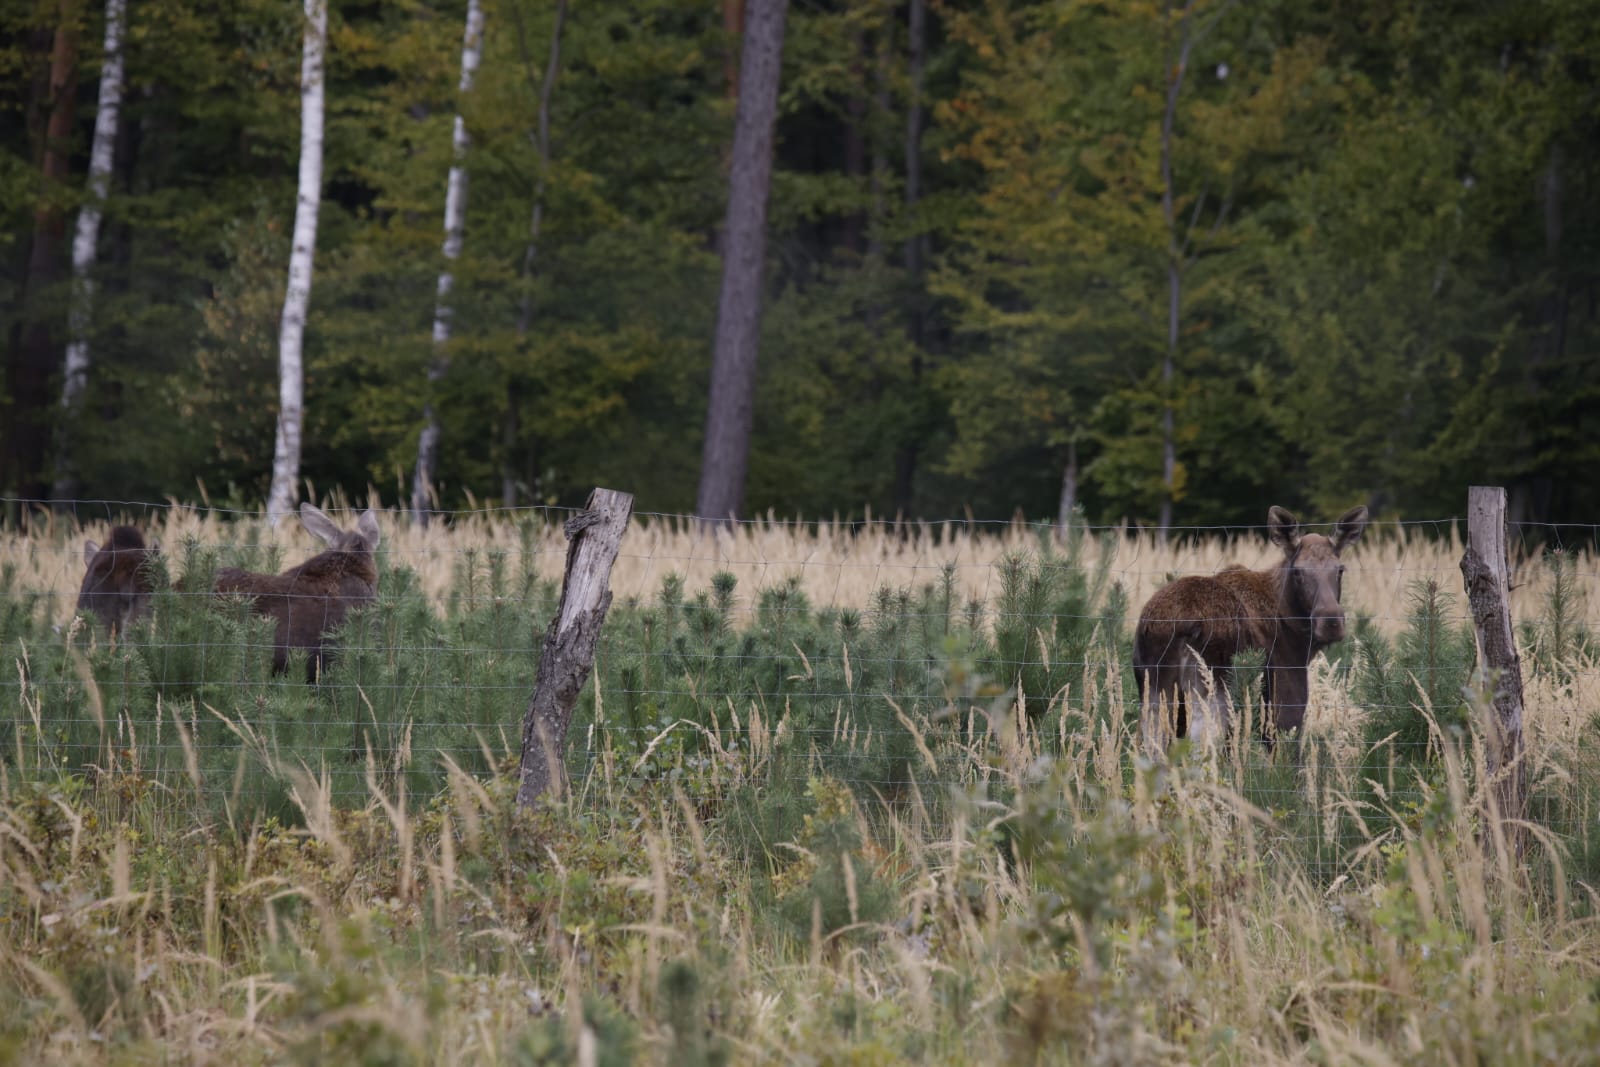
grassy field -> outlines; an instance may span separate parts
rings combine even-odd
[[[569,740],[570,799],[530,817],[510,805],[517,734],[565,552],[556,515],[470,516],[423,531],[385,520],[379,603],[345,627],[344,653],[318,687],[271,676],[270,633],[238,607],[166,590],[149,622],[113,645],[71,618],[86,531],[65,527],[0,538],[0,643],[10,678],[0,696],[0,1063],[1111,1063],[1577,1063],[1600,1061],[1600,701],[1592,554],[1528,554],[1517,562],[1514,597],[1526,673],[1531,804],[1521,856],[1502,847],[1507,825],[1483,812],[1477,731],[1481,711],[1451,529],[1377,527],[1351,553],[1344,593],[1354,635],[1315,668],[1304,760],[1269,755],[1240,728],[1227,748],[1151,768],[1134,760],[1128,638],[1139,604],[1170,576],[1271,559],[1264,538],[1192,537],[1164,547],[1145,534],[952,525],[886,529],[756,523],[713,538],[666,518],[636,521],[612,578],[617,600]],[[278,569],[314,551],[303,532],[165,508],[146,521],[179,588],[202,589],[218,564]],[[1249,669],[1239,676],[1241,714],[1256,713]]]

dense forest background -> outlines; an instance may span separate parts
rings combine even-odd
[[[1167,498],[1178,524],[1258,523],[1272,501],[1333,514],[1358,501],[1400,518],[1458,514],[1467,482],[1507,484],[1518,520],[1600,522],[1600,435],[1582,420],[1600,396],[1600,9],[1584,0],[1114,3],[1032,0],[792,0],[784,41],[747,510],[792,515],[1050,516],[1075,501],[1094,519],[1156,522]],[[556,0],[484,0],[481,66],[471,92],[458,92],[466,0],[333,0],[329,6],[323,196],[306,349],[304,476],[315,486],[406,497],[426,401],[439,412],[439,502],[577,503],[597,483],[635,492],[641,511],[690,511],[699,474],[736,94],[739,0],[572,0],[548,85]],[[96,0],[0,0],[0,295],[6,362],[0,489],[8,499],[48,497],[54,441],[71,441],[81,497],[261,503],[271,475],[281,314],[299,155],[302,5],[291,0],[129,0],[124,93],[97,256],[87,402],[70,415],[60,405],[72,221],[85,196],[105,4]],[[431,384],[427,373],[455,114],[471,133],[470,202],[456,275],[450,374]],[[536,131],[541,91],[548,97],[548,164]]]

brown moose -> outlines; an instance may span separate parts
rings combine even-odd
[[[377,573],[373,554],[381,538],[376,516],[370,508],[362,514],[353,533],[341,530],[323,511],[306,502],[299,510],[304,528],[327,544],[329,549],[278,575],[255,573],[236,568],[220,568],[216,574],[212,592],[249,599],[255,614],[276,620],[273,669],[278,672],[285,670],[291,649],[309,652],[308,679],[315,682],[326,666],[331,653],[328,638],[351,610],[371,603],[376,599]]]
[[[1342,550],[1359,539],[1369,519],[1366,507],[1355,507],[1338,519],[1332,536],[1303,532],[1296,517],[1276,505],[1269,510],[1269,538],[1284,551],[1282,561],[1259,572],[1235,564],[1212,576],[1185,576],[1157,590],[1142,610],[1135,630],[1133,661],[1141,696],[1141,738],[1147,752],[1157,756],[1170,738],[1188,736],[1197,742],[1220,740],[1230,725],[1227,686],[1234,657],[1247,650],[1263,650],[1266,712],[1262,738],[1270,748],[1278,736],[1303,727],[1308,697],[1308,665],[1316,653],[1344,639],[1346,627],[1341,598]],[[1203,675],[1210,673],[1209,692]]]
[[[147,545],[142,533],[136,527],[120,525],[112,527],[106,544],[102,546],[91,540],[85,541],[84,554],[86,568],[77,603],[77,613],[91,616],[109,632],[122,633],[130,625],[148,615],[154,587],[154,576],[149,565],[160,552],[159,540]]]

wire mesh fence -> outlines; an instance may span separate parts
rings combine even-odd
[[[1086,784],[1125,790],[1138,777],[1139,690],[1128,659],[1138,609],[1165,582],[1234,563],[1263,568],[1280,556],[1256,528],[1188,528],[1169,532],[1022,523],[747,522],[713,532],[672,516],[636,515],[611,578],[615,599],[566,746],[576,798],[655,789],[734,798],[729,809],[777,836],[811,778],[830,777],[888,805],[1006,789],[1042,759],[1069,766]],[[330,636],[331,655],[318,666],[305,648],[283,650],[275,625],[250,599],[211,592],[222,568],[277,574],[322,549],[293,521],[272,530],[259,513],[96,501],[79,507],[90,523],[37,521],[29,532],[0,535],[0,638],[11,676],[0,699],[0,767],[13,774],[80,776],[136,789],[194,790],[210,803],[290,821],[296,776],[315,775],[341,804],[364,805],[377,787],[433,796],[456,770],[487,777],[514,764],[543,636],[558,598],[567,511],[545,507],[445,515],[421,528],[392,513],[381,518],[375,598],[353,608]],[[1461,599],[1457,523],[1374,523],[1347,556],[1343,592],[1350,633],[1313,664],[1303,742],[1271,748],[1262,743],[1261,657],[1242,657],[1228,679],[1234,723],[1215,770],[1329,878],[1395,821],[1424,818],[1455,747],[1470,757],[1478,708],[1474,646]],[[1517,556],[1513,600],[1528,681],[1531,817],[1600,863],[1594,623],[1592,528],[1567,529],[1556,552],[1548,529],[1530,532]],[[77,607],[87,540],[105,541],[112,522],[131,524],[162,547],[145,561],[149,608],[113,631]],[[343,528],[354,528],[356,512],[332,510]]]

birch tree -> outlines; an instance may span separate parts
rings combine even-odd
[[[424,425],[419,438],[418,453],[412,488],[413,521],[426,526],[437,469],[441,431],[432,396],[449,369],[448,346],[451,334],[453,274],[452,265],[459,256],[463,245],[469,174],[464,162],[471,141],[459,106],[453,128],[453,163],[449,172],[445,208],[443,253],[446,263],[438,278],[432,334],[433,355],[428,370],[428,397],[424,407]],[[459,93],[463,96],[471,91],[481,56],[483,14],[480,0],[469,0],[463,42]]]
[[[301,79],[302,115],[298,191],[287,286],[279,330],[280,394],[272,481],[268,502],[268,518],[273,524],[293,510],[299,478],[303,414],[303,338],[311,288],[321,189],[324,113],[324,68],[327,26],[326,0],[306,0]]]
[[[87,182],[87,198],[77,220],[72,251],[73,288],[68,318],[68,343],[65,354],[61,404],[64,421],[58,438],[53,499],[59,502],[76,497],[78,482],[72,459],[71,438],[86,387],[90,361],[89,335],[93,298],[92,270],[97,256],[99,230],[113,166],[115,142],[122,95],[125,0],[106,0],[103,62]]]
[[[728,202],[724,231],[724,257],[697,509],[702,520],[722,522],[737,514],[743,506],[753,415],[755,377],[762,304],[767,211],[787,0],[750,0],[746,8]]]

